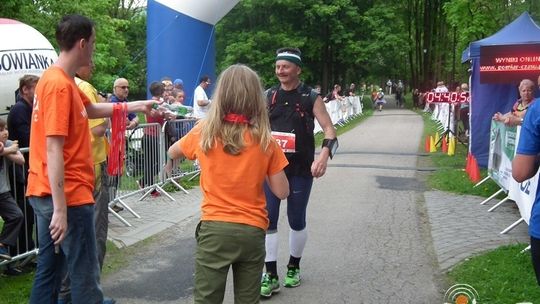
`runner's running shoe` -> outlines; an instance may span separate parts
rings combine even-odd
[[[287,275],[286,275],[284,283],[284,287],[290,288],[299,286],[301,281],[300,274],[300,269],[296,267],[288,267]]]
[[[262,278],[261,285],[261,293],[260,291],[261,296],[269,298],[270,297],[271,297],[274,292],[279,292],[280,288],[280,286],[279,281],[277,277],[271,277],[268,273],[264,273]]]

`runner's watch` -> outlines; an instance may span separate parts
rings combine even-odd
[[[337,138],[331,139],[327,139],[325,138],[322,143],[321,149],[322,148],[327,147],[329,150],[329,155],[331,159],[332,159],[339,146]]]

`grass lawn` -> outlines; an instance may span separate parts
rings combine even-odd
[[[14,277],[0,276],[0,303],[9,304],[18,304],[27,303],[30,296],[30,291],[34,276],[34,272]]]
[[[500,189],[496,183],[490,180],[473,189],[474,183],[470,181],[465,170],[466,160],[468,149],[466,146],[456,141],[456,145],[455,156],[450,156],[441,152],[441,148],[438,146],[438,152],[429,153],[429,160],[433,166],[438,169],[427,178],[428,186],[432,188],[455,193],[475,195],[486,197],[491,195]],[[421,142],[421,151],[424,152],[424,143],[426,136],[434,136],[437,128],[435,122],[430,119],[430,114],[426,114],[419,111],[424,119],[424,136]],[[483,179],[487,175],[487,171],[481,168],[481,175]],[[505,196],[501,193],[500,197],[501,199]]]
[[[467,284],[471,286],[477,291],[479,296],[478,303],[502,304],[528,302],[535,303],[539,303],[540,297],[540,289],[536,282],[529,252],[520,253],[528,244],[517,244],[515,245],[499,247],[499,248],[469,259],[456,266],[449,274],[449,278],[454,282],[462,284]]]
[[[536,282],[529,252],[519,253],[529,244],[518,244],[509,246],[503,246],[467,259],[455,267],[448,273],[449,284],[468,284],[477,290],[479,296],[478,303],[502,304],[523,302],[540,303],[540,289]],[[486,197],[500,189],[494,181],[490,180],[475,188],[464,171],[468,149],[457,142],[455,156],[450,157],[439,152],[429,154],[428,161],[438,169],[427,177],[428,186],[432,188],[455,193],[476,195]],[[429,115],[420,113],[424,118],[424,136],[435,134],[436,126],[434,122],[430,120]],[[488,175],[484,168],[481,172],[482,178]],[[419,148],[424,152],[424,140]],[[502,194],[497,198],[502,199],[506,194]]]

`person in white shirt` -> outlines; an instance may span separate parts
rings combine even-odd
[[[436,92],[445,92],[443,93],[449,92],[448,88],[445,85],[443,81],[439,81],[438,83],[437,81],[437,87],[433,90]]]
[[[205,91],[211,83],[209,76],[205,75],[205,76],[201,77],[199,85],[196,88],[194,92],[193,113],[196,118],[201,119],[205,118],[207,114],[211,101],[208,97]]]

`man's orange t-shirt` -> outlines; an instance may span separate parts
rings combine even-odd
[[[64,136],[63,156],[64,160],[64,189],[67,206],[75,206],[94,203],[92,194],[94,182],[93,163],[91,152],[90,135],[87,115],[85,105],[90,102],[83,92],[78,88],[73,79],[62,69],[56,66],[52,66],[44,72],[36,87],[32,116],[30,143],[30,166],[26,196],[47,196],[52,194],[48,176],[46,136]]]
[[[272,141],[267,150],[263,151],[259,144],[253,144],[249,131],[245,133],[244,138],[246,145],[245,149],[238,155],[234,156],[224,152],[222,143],[218,142],[215,147],[205,154],[201,149],[200,144],[201,126],[205,123],[199,123],[186,135],[178,143],[183,154],[190,159],[198,158],[201,169],[200,183],[203,194],[202,211],[202,220],[213,221],[220,221],[245,224],[266,230],[268,226],[268,220],[263,185],[266,176],[271,176],[284,169],[288,162],[284,154],[275,141]]]

